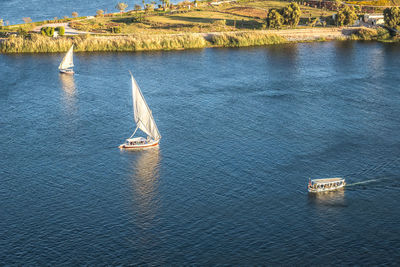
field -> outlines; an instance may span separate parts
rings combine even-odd
[[[79,21],[71,23],[71,27],[79,30],[92,32],[100,34],[111,34],[113,27],[121,27],[121,34],[161,34],[190,32],[201,33],[265,29],[265,19],[269,8],[283,8],[290,3],[286,1],[238,1],[214,6],[204,2],[197,7],[190,10],[183,8],[176,10],[172,10],[168,12],[156,11],[146,13],[141,11],[137,12],[132,11],[121,15],[117,15],[110,17],[97,17],[93,19]],[[310,17],[331,16],[333,12],[305,6],[300,6],[302,11],[302,18],[307,19]]]

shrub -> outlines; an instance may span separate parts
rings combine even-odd
[[[213,22],[213,25],[220,26],[226,26],[226,20],[224,19],[220,20],[217,20]]]
[[[121,33],[122,31],[122,30],[121,26],[114,26],[116,27],[112,27],[111,30],[113,33]]]
[[[28,34],[27,30],[21,27],[19,27],[17,31],[18,35],[22,36],[26,36]]]
[[[65,28],[62,26],[58,26],[60,27],[56,27],[55,29],[61,37],[62,36],[65,34]]]
[[[55,28],[53,27],[42,27],[41,30],[41,34],[44,36],[52,37],[54,34]]]

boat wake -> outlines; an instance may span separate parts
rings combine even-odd
[[[382,180],[383,178],[381,179],[372,179],[364,181],[354,183],[348,184],[346,184],[346,187],[354,186],[356,185],[365,184],[378,181]]]

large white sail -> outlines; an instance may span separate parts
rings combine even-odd
[[[64,57],[62,61],[59,66],[59,69],[66,69],[70,68],[74,66],[73,61],[73,46],[71,46],[71,47],[67,53]]]
[[[152,113],[147,104],[138,85],[137,85],[136,81],[131,74],[132,84],[132,95],[133,99],[134,119],[139,129],[140,129],[155,140],[159,140],[161,137],[156,124],[152,115]]]

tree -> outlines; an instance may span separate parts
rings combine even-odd
[[[286,24],[292,27],[294,27],[298,25],[300,19],[301,13],[301,12],[300,8],[298,4],[294,2],[293,2],[283,9],[282,15],[284,20],[284,24]]]
[[[4,22],[3,19],[0,19],[0,27],[4,26]]]
[[[97,10],[96,12],[97,16],[102,17],[104,15],[104,11],[102,10]]]
[[[122,13],[128,6],[126,3],[120,2],[114,7],[117,9]]]
[[[337,26],[352,25],[357,19],[358,18],[353,7],[352,6],[348,6],[346,5],[340,10],[338,12],[336,16],[336,22]]]
[[[136,4],[135,3],[134,8],[136,11],[140,11],[142,8],[140,5]]]
[[[338,0],[334,0],[334,6],[335,6],[337,11],[339,11],[341,4],[342,6],[342,1]]]
[[[78,12],[74,11],[74,13],[73,11],[71,15],[73,15],[71,16],[75,18],[78,17]]]
[[[151,11],[155,10],[154,9],[154,5],[152,4],[146,4],[145,10],[146,12]]]
[[[279,28],[282,26],[283,22],[283,18],[279,11],[276,9],[270,9],[268,12],[266,20],[267,22],[267,26],[270,28]]]
[[[146,7],[145,0],[142,0],[143,8],[144,10]]]
[[[21,19],[25,22],[23,23],[26,23],[27,24],[32,22],[32,19],[29,17],[25,17]]]
[[[390,7],[392,8],[387,8],[383,10],[385,25],[390,28],[393,28],[400,24],[400,9],[397,7]]]

